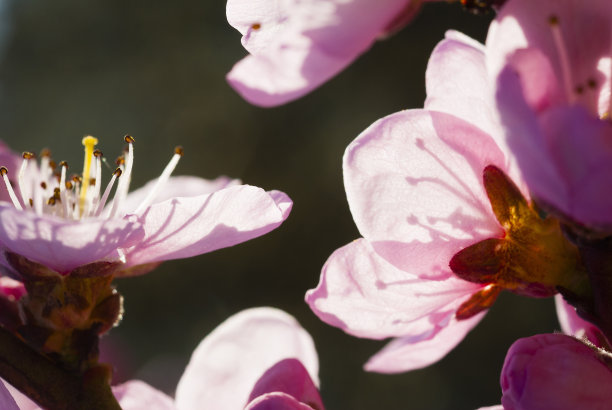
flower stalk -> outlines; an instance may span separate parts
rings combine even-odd
[[[25,342],[0,326],[0,376],[5,380],[28,396],[44,408],[51,409],[65,410],[91,408],[102,409],[121,409],[110,389],[110,369],[104,365],[95,365],[82,374],[64,369],[56,363],[28,346]]]

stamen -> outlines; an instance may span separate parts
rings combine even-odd
[[[124,199],[127,195],[129,189],[129,185],[130,181],[134,155],[133,150],[133,145],[135,140],[131,135],[127,135],[123,138],[128,145],[128,150],[125,159],[125,167],[123,173],[123,177],[119,182],[115,195],[113,202],[113,206],[109,215],[110,218],[114,217],[119,211]]]
[[[102,162],[101,160],[102,156],[102,152],[99,150],[95,150],[93,154],[95,158],[96,166],[96,173],[95,180],[96,182],[95,187],[95,191],[93,197],[95,201],[100,199],[101,185],[102,179],[102,168],[101,170]],[[92,203],[92,205],[96,206],[98,204]]]
[[[30,152],[23,152],[22,156],[23,160],[18,174],[17,180],[22,202],[23,204],[27,203],[26,198],[30,197],[31,189],[26,191],[27,187],[24,178],[26,169],[29,163],[30,159],[34,158],[34,154]]]
[[[69,203],[68,199],[68,195],[65,189],[72,189],[72,183],[66,181],[66,173],[68,165],[66,161],[60,162],[61,170],[59,187],[60,191],[60,195],[62,202],[64,206],[64,216],[69,218],[70,212]]]
[[[87,190],[90,184],[90,179],[91,163],[95,146],[99,142],[96,138],[92,136],[85,136],[82,141],[82,143],[85,147],[84,151],[85,159],[84,157],[83,180],[82,187],[80,192],[79,203],[79,210],[81,215],[83,215],[85,206]]]
[[[552,14],[549,18],[548,22],[551,28],[554,43],[559,57],[559,61],[561,68],[564,86],[567,95],[568,101],[570,104],[575,102],[576,98],[573,92],[571,66],[569,62],[569,57],[565,46],[558,16]]]
[[[182,147],[179,146],[175,148],[173,157],[171,159],[156,182],[154,186],[148,193],[146,197],[140,205],[132,212],[138,213],[150,205],[161,188],[167,181],[178,163],[184,152]]]
[[[104,208],[104,207],[109,196],[111,190],[115,182],[115,180],[121,176],[122,172],[120,168],[117,168],[113,173],[112,177],[109,183],[106,188],[102,197],[96,208],[96,210],[94,214],[95,216],[99,216]]]
[[[8,171],[6,167],[2,166],[1,168],[0,166],[0,174],[2,177],[6,186],[9,196],[14,205],[16,209],[20,210],[24,210],[20,203],[16,196],[11,184],[8,178]]]

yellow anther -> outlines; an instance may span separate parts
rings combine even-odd
[[[90,136],[85,136],[82,141],[82,143],[85,147],[84,152],[85,157],[84,162],[82,184],[79,201],[79,210],[81,214],[83,214],[86,197],[87,190],[89,186],[90,182],[90,175],[91,165],[94,149],[98,142],[97,138]]]
[[[23,152],[22,157],[27,160],[34,158],[36,156],[31,152],[29,152],[25,151],[27,152]]]
[[[4,176],[8,174],[8,171],[6,167],[2,166],[1,168],[0,166],[0,175]]]
[[[184,150],[182,146],[177,146],[176,148],[175,146],[174,153],[181,156],[185,155],[184,154]]]

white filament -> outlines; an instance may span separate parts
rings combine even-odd
[[[560,28],[560,24],[557,20],[549,22],[551,29],[555,46],[559,57],[559,61],[561,68],[564,87],[566,91],[566,95],[569,103],[571,104],[576,101],[576,97],[574,91],[571,68],[567,51],[563,38],[563,34]],[[551,19],[556,19],[556,17],[551,17]]]
[[[4,182],[6,186],[9,196],[10,197],[12,202],[16,209],[20,210],[24,210],[20,203],[13,189],[6,173],[3,172],[2,174]]]
[[[144,200],[140,204],[133,212],[138,213],[150,205],[159,191],[164,185],[167,181],[174,170],[180,159],[181,155],[177,153],[175,153],[165,168],[160,176],[157,180],[154,186],[148,193]]]
[[[24,181],[25,172],[28,164],[28,159],[24,157],[21,164],[17,179],[18,187],[22,202],[26,207],[28,203],[28,199],[30,195],[30,190],[26,191],[27,186]]]
[[[133,163],[133,143],[129,142],[128,145],[128,149],[127,156],[125,159],[125,168],[123,171],[122,177],[119,182],[113,201],[112,208],[108,216],[109,218],[113,218],[118,213],[123,202],[126,196],[129,189],[129,185]]]
[[[64,212],[64,217],[69,217],[70,213],[70,206],[68,196],[66,189],[66,174],[67,166],[62,164],[61,168],[60,185],[59,184],[60,194],[60,198],[63,206]]]
[[[99,216],[104,208],[113,186],[117,177],[116,173],[113,173],[112,177],[104,192],[103,196],[98,204],[94,214],[95,216]]]

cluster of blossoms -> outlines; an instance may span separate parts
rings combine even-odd
[[[503,409],[576,408],[606,408],[610,407],[612,282],[612,197],[607,190],[612,182],[612,8],[608,1],[546,0],[509,0],[497,2],[462,2],[474,10],[494,9],[496,13],[484,45],[458,32],[449,31],[432,53],[426,73],[427,97],[424,108],[397,112],[375,122],[347,147],[343,163],[345,187],[350,209],[362,237],[334,252],[324,266],[318,286],[306,293],[306,301],[321,320],[355,336],[377,339],[396,338],[366,363],[365,370],[390,373],[412,370],[432,364],[454,348],[481,319],[502,290],[530,297],[555,297],[561,326],[566,334],[540,335],[517,341],[510,349],[501,375]],[[301,96],[330,78],[380,38],[407,23],[421,5],[420,1],[351,2],[293,1],[268,2],[249,8],[238,0],[228,1],[228,21],[243,34],[243,44],[250,54],[228,74],[229,83],[250,102],[264,106],[279,104]]]
[[[475,12],[496,12],[484,44],[451,30],[432,52],[426,72],[427,97],[423,108],[400,111],[374,122],[347,147],[343,160],[344,182],[351,213],[362,237],[335,251],[324,265],[318,286],[306,293],[306,302],[321,320],[357,337],[393,340],[365,364],[366,371],[397,373],[425,367],[443,358],[481,320],[502,291],[535,298],[554,297],[563,334],[542,334],[518,340],[510,347],[501,374],[502,404],[493,408],[516,409],[609,408],[612,397],[612,199],[607,189],[612,182],[612,6],[608,0],[542,0],[460,1]],[[118,323],[122,312],[121,297],[110,283],[115,278],[147,273],[164,260],[189,257],[249,240],[279,226],[288,217],[292,201],[280,191],[266,191],[223,177],[210,182],[196,177],[171,177],[183,151],[178,147],[159,178],[128,194],[134,159],[134,138],[125,136],[127,146],[106,188],[102,189],[103,158],[94,137],[84,137],[85,157],[82,174],[70,177],[67,163],[54,164],[49,153],[15,155],[2,146],[0,175],[5,183],[0,204],[1,328],[46,359],[84,380],[82,390],[104,370],[97,360],[97,338]],[[334,76],[378,40],[400,29],[414,17],[425,0],[273,0],[255,2],[228,0],[228,21],[243,34],[242,43],[250,54],[228,73],[228,81],[247,101],[264,106],[278,105],[300,97]],[[324,409],[318,389],[318,360],[311,337],[289,315],[269,307],[244,311],[227,320],[200,343],[180,382],[174,399],[137,380],[109,389],[108,394],[125,409]],[[0,387],[2,409],[55,407],[54,397],[38,392],[35,375],[16,375],[0,367],[0,375],[10,383]]]

